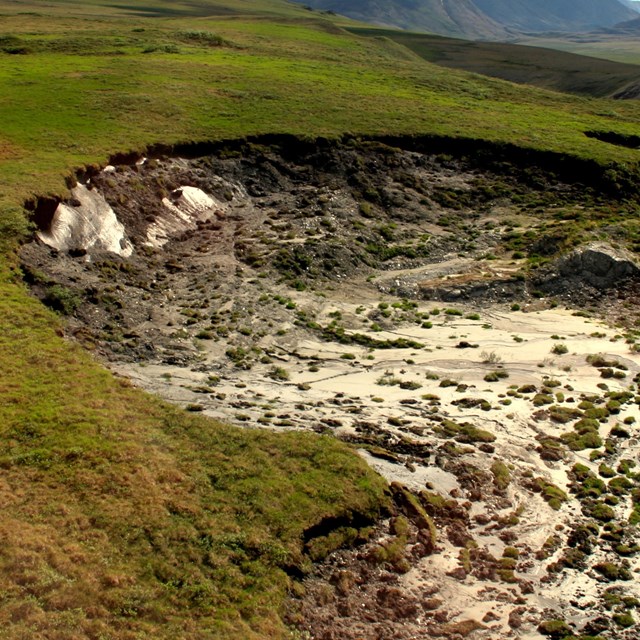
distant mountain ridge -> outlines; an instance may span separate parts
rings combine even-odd
[[[475,5],[488,16],[506,26],[519,31],[580,31],[612,26],[620,22],[637,18],[637,13],[618,0],[534,0],[474,0]]]
[[[621,36],[636,36],[640,35],[640,17],[636,17],[635,19],[618,24],[613,27],[603,28],[599,31],[610,34]]]
[[[552,31],[576,32],[609,27],[638,18],[638,13],[621,0],[527,0],[307,0],[307,4],[313,8],[332,11],[361,21],[416,31],[425,31],[438,34],[476,39],[499,40],[518,33]]]
[[[628,7],[637,12],[640,12],[640,1],[634,0],[620,0],[621,3]]]
[[[498,39],[508,37],[508,32],[502,25],[490,18],[475,5],[474,0],[311,0],[308,5],[318,9],[329,10],[365,22],[369,22],[383,26],[396,27],[409,30],[419,30],[462,37],[476,36],[485,39]]]

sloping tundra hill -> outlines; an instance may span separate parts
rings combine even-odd
[[[113,152],[143,151],[148,144],[231,138],[274,132],[334,136],[350,131],[378,134],[422,133],[482,139],[579,157],[592,167],[606,166],[613,184],[628,185],[639,156],[635,149],[605,142],[584,132],[614,132],[610,140],[626,140],[636,132],[640,114],[636,105],[568,98],[431,66],[388,40],[360,39],[341,30],[329,18],[280,1],[139,3],[134,0],[123,4],[91,2],[0,2],[0,225],[2,245],[0,276],[0,502],[0,638],[284,638],[280,607],[294,576],[308,569],[303,547],[317,537],[326,551],[346,536],[331,536],[331,525],[364,524],[386,505],[382,483],[356,456],[329,437],[238,430],[176,410],[112,377],[79,348],[64,339],[64,322],[27,294],[15,254],[16,242],[30,233],[23,210],[24,202],[67,194],[66,180],[79,165],[105,164]]]
[[[535,40],[527,46],[506,43],[478,42],[403,31],[374,28],[352,27],[351,31],[357,34],[375,37],[387,37],[405,46],[428,61],[447,67],[460,69],[522,84],[526,84],[552,90],[594,97],[637,98],[640,91],[640,66],[575,54],[535,45]]]

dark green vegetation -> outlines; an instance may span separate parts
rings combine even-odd
[[[99,3],[0,3],[0,222],[2,249],[0,272],[0,503],[2,507],[0,565],[2,637],[189,638],[278,638],[284,634],[279,612],[291,575],[306,569],[305,548],[316,557],[342,540],[331,532],[367,522],[385,502],[382,483],[349,451],[331,439],[237,430],[170,408],[112,378],[81,351],[62,340],[59,318],[27,296],[13,251],[15,243],[28,230],[21,205],[36,195],[65,193],[64,180],[76,166],[105,162],[111,153],[143,149],[147,146],[279,132],[331,137],[348,131],[369,134],[425,134],[482,140],[560,154],[558,163],[575,157],[613,178],[634,172],[639,152],[587,137],[584,131],[612,131],[621,135],[635,133],[640,115],[637,105],[568,98],[541,91],[525,91],[513,86],[431,66],[390,41],[354,37],[325,19],[280,1],[259,0],[237,7],[233,2],[103,5]],[[67,291],[51,288],[50,303],[64,313],[78,303]],[[450,437],[483,441],[493,437],[455,424]],[[550,501],[563,499],[550,485],[539,486]]]
[[[353,27],[351,31],[360,35],[389,38],[408,48],[429,62],[447,67],[464,70],[521,84],[527,84],[558,91],[596,97],[637,97],[637,87],[640,68],[635,64],[627,64],[540,47],[491,42],[476,42],[433,35],[377,28]]]

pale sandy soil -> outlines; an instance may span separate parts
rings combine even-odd
[[[245,426],[261,424],[275,429],[306,428],[332,431],[343,437],[357,435],[357,423],[366,421],[395,438],[433,445],[432,456],[399,455],[396,463],[360,450],[372,467],[391,481],[398,480],[416,492],[427,486],[444,496],[465,496],[442,454],[440,437],[433,431],[432,412],[460,422],[468,422],[495,435],[494,451],[470,447],[462,459],[486,471],[496,459],[510,465],[513,479],[505,497],[485,496],[474,501],[470,512],[473,517],[485,515],[484,524],[474,523],[471,531],[478,545],[499,558],[507,545],[492,527],[497,518],[519,512],[519,523],[512,528],[514,543],[522,555],[515,576],[533,585],[532,593],[523,594],[516,585],[446,575],[458,565],[459,550],[442,537],[436,554],[422,559],[401,578],[406,587],[414,590],[435,582],[453,614],[452,619],[483,619],[489,611],[496,617],[478,637],[541,638],[535,627],[544,610],[580,625],[588,618],[606,584],[601,583],[593,571],[566,570],[550,581],[545,568],[562,553],[562,547],[548,559],[536,561],[535,554],[552,534],[563,534],[580,515],[580,506],[574,498],[556,512],[539,496],[524,488],[521,482],[528,472],[545,478],[568,492],[568,471],[576,460],[587,465],[597,474],[598,462],[589,462],[589,450],[567,454],[566,461],[544,462],[536,451],[538,433],[556,436],[571,430],[571,425],[533,419],[532,394],[507,397],[509,387],[532,384],[540,388],[547,377],[560,382],[554,390],[565,394],[561,406],[576,407],[582,394],[602,394],[599,384],[606,382],[610,390],[624,390],[640,370],[640,360],[614,329],[563,309],[512,311],[506,306],[480,310],[458,307],[464,314],[479,312],[480,320],[445,314],[441,304],[420,302],[419,311],[441,307],[440,314],[431,316],[432,328],[400,322],[389,331],[370,332],[362,319],[379,304],[380,298],[362,291],[354,301],[341,290],[331,300],[306,292],[289,294],[299,309],[310,310],[319,324],[326,325],[340,312],[342,325],[380,340],[402,337],[422,342],[425,348],[373,349],[321,341],[289,322],[278,323],[259,345],[272,353],[271,363],[257,363],[248,371],[232,367],[225,357],[226,342],[201,341],[201,366],[189,369],[158,363],[112,365],[115,370],[139,385],[183,406],[198,405],[206,414]],[[600,353],[627,366],[626,378],[602,380],[597,369],[586,363],[586,355]],[[640,447],[631,424],[632,437],[622,443],[617,458],[639,459]],[[630,415],[640,420],[637,405],[631,403],[602,427],[601,434]],[[454,406],[452,402],[461,398],[482,398],[492,405],[489,411]],[[414,390],[378,384],[385,375],[421,384]],[[523,609],[523,627],[511,630],[507,617],[517,604]],[[286,370],[289,380],[275,381],[267,377],[274,364]],[[482,377],[498,368],[508,372],[508,378],[486,383]],[[623,583],[625,592],[640,597],[640,581]],[[439,387],[444,378],[469,385],[463,392],[457,386]],[[551,349],[560,342],[568,347],[568,354],[554,355]],[[612,560],[604,551],[596,551],[589,561]],[[438,395],[439,405],[431,406],[424,394]],[[640,563],[631,557],[631,570],[640,571]],[[212,374],[220,378],[206,393]],[[478,347],[456,348],[462,340]],[[625,500],[616,509],[621,513],[629,507]],[[438,379],[427,379],[426,374],[437,374]],[[318,370],[309,371],[310,361]]]

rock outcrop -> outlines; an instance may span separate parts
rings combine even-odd
[[[625,280],[638,275],[640,271],[632,256],[627,252],[621,249],[616,249],[605,243],[592,243],[574,251],[559,261],[558,270],[560,276],[568,278],[579,279],[592,286],[602,289],[613,287]]]
[[[550,269],[542,271],[538,276],[532,279],[531,286],[549,296],[560,296],[565,299],[580,303],[592,301],[602,294],[631,282],[640,275],[640,269],[631,254],[625,250],[614,248],[610,244],[596,242],[581,247],[558,259]]]

